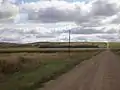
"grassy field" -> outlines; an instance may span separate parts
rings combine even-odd
[[[120,46],[120,42],[110,42],[109,45],[110,43],[110,48],[113,49],[114,49],[118,48],[119,50]]]
[[[36,88],[43,87],[45,82],[55,79],[62,74],[70,70],[75,66],[81,62],[85,60],[87,60],[93,56],[106,49],[107,45],[105,42],[83,42],[85,43],[77,42],[73,42],[70,44],[74,46],[77,45],[98,45],[101,47],[99,48],[70,48],[70,54],[69,52],[68,54],[69,48],[38,48],[39,45],[68,45],[68,43],[66,42],[61,42],[63,43],[57,42],[41,42],[36,42],[38,43],[21,44],[5,43],[1,43],[0,46],[0,90],[35,90]],[[109,48],[114,49],[114,52],[120,52],[120,50],[117,48],[120,48],[120,43],[116,43],[110,42],[109,44]]]
[[[39,87],[42,87],[44,82],[46,82],[50,80],[54,79],[59,76],[63,73],[67,72],[69,70],[84,60],[86,60],[94,55],[95,55],[101,51],[99,50],[81,50],[83,51],[75,52],[71,52],[69,58],[69,54],[66,52],[47,53],[26,53],[28,52],[20,53],[1,53],[0,56],[0,89],[3,90],[34,90]]]
[[[91,50],[92,51],[100,49],[103,49],[101,48],[69,48],[71,49],[67,48],[9,48],[5,49],[0,49],[0,53],[26,53],[24,52],[31,53],[49,53],[62,52],[68,52],[70,49],[70,52],[77,52],[86,51],[90,51]]]
[[[40,49],[38,50],[37,50],[39,46],[42,46],[40,45],[45,46],[43,45],[48,46],[58,46],[69,45],[69,43],[67,42],[37,42],[33,43],[29,43],[23,44],[7,43],[0,43],[0,51],[2,51],[4,49],[8,49],[10,51],[11,49],[11,51],[16,49],[20,50],[21,48],[24,49],[26,50],[24,51],[29,50],[29,51],[32,50],[34,51],[35,50],[39,51]],[[107,43],[105,42],[72,42],[71,41],[70,46],[83,45],[97,45],[101,47],[99,48],[106,48],[107,47]],[[120,48],[120,42],[109,42],[109,48]],[[41,51],[42,50],[45,48],[42,49],[41,47]]]
[[[37,42],[33,43],[30,43],[22,44],[8,43],[0,43],[0,48],[37,48],[39,46],[44,45],[42,46],[46,45],[48,46],[51,45],[59,46],[64,45],[69,45],[69,43],[67,42]],[[106,43],[104,42],[70,42],[71,47],[72,46],[79,45],[99,45],[106,46]]]
[[[37,42],[35,43],[21,44],[6,43],[0,43],[0,53],[21,53],[19,52],[23,53],[26,52],[33,53],[37,53],[39,52],[44,53],[48,53],[63,52],[68,52],[69,48],[39,48],[40,44],[41,45],[45,46],[44,45],[50,46],[48,45],[54,45],[58,46],[67,45],[69,46],[68,44],[70,43],[66,42],[43,42],[45,43],[41,42]],[[106,47],[106,43],[102,42],[97,43],[99,42],[71,42],[70,45],[71,46],[86,45],[99,45],[100,47],[101,48]],[[84,48],[71,48],[71,50],[70,48],[71,52],[78,52],[82,50],[93,50],[93,48],[86,48],[88,49]],[[95,47],[94,49],[96,49]]]

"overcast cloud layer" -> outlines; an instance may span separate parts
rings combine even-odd
[[[81,0],[81,2],[77,0],[72,0],[75,2],[70,2],[70,0],[53,0],[49,1],[45,0],[22,0],[24,1],[18,0],[0,0],[0,41],[11,42],[23,43],[39,41],[68,41],[68,35],[69,29],[71,32],[71,41],[120,41],[119,36],[120,24],[119,26],[120,20],[120,1],[118,0],[91,0],[87,1]]]

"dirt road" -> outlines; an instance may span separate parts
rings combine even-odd
[[[69,72],[59,77],[58,79],[45,84],[44,88],[38,90],[120,90],[120,61],[118,57],[116,55],[109,51],[105,51],[100,54],[94,57],[90,60],[85,60],[84,62],[77,66]]]

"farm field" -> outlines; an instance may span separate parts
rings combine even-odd
[[[48,47],[52,46],[53,46],[57,47],[55,48],[54,49],[58,50],[63,48],[58,48],[61,46],[69,46],[69,43],[67,42],[37,42],[35,43],[30,43],[22,44],[8,43],[0,43],[0,51],[4,50],[2,49],[7,49],[8,51],[17,50],[21,51],[19,50],[24,51],[22,50],[28,51],[32,50],[32,51],[36,50],[34,51],[40,51],[41,50],[42,52],[43,49],[46,50],[51,50],[52,49],[53,50],[53,48],[50,48]],[[100,48],[107,48],[107,43],[105,42],[70,42],[70,46],[75,47],[75,49],[77,45],[77,49],[80,49],[80,46],[83,45],[84,46],[85,45],[98,46]],[[120,48],[120,42],[109,42],[109,48]],[[43,48],[41,47],[46,46],[47,48]],[[68,49],[66,47],[64,49]]]
[[[120,47],[120,42],[110,42],[109,45],[110,43],[110,48],[113,49],[119,49]]]
[[[43,42],[45,43],[41,42],[40,43],[36,42],[38,43],[19,44],[19,45],[9,43],[5,44],[1,43],[3,44],[0,44],[0,53],[21,53],[19,52],[24,53],[24,52],[35,53],[40,53],[38,52],[44,53],[48,53],[63,52],[67,52],[69,51],[74,52],[78,52],[82,50],[84,51],[85,50],[93,50],[102,49],[106,48],[106,43],[98,43],[100,44],[90,42],[88,43],[83,42],[85,43],[80,42],[82,43],[78,42],[71,42],[70,44],[71,48],[69,50],[69,43],[67,42],[60,42],[62,43],[58,42],[45,42],[47,43]],[[100,48],[96,47],[91,47],[93,46],[97,45],[95,46],[100,45]],[[47,48],[43,48],[43,46],[46,46]],[[56,47],[54,49],[52,46]],[[83,46],[84,46],[85,46],[84,49]],[[50,48],[48,47],[52,47],[52,48]],[[86,47],[88,47],[89,45],[89,48]],[[81,46],[82,45],[82,48]]]
[[[0,89],[5,90],[34,90],[37,88],[43,87],[45,82],[56,79],[57,77],[70,70],[74,67],[82,62],[82,61],[87,60],[105,50],[106,50],[106,43],[102,42],[83,42],[85,43],[77,42],[73,42],[72,41],[71,46],[84,45],[97,45],[100,47],[98,48],[55,48],[41,48],[38,46],[42,44],[40,43],[36,42],[38,43],[24,44],[9,44],[11,43],[4,44],[0,44]],[[65,42],[61,43],[59,42],[55,42],[47,43],[49,42],[45,43],[42,43],[43,46],[50,45],[62,46],[63,45],[68,45],[69,43]],[[109,43],[109,48],[112,49],[119,48],[120,43],[111,43],[113,42]],[[69,52],[70,50],[70,54]]]

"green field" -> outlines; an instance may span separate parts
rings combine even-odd
[[[115,49],[118,48],[119,50],[120,46],[120,42],[110,42],[110,47],[111,49]]]
[[[45,45],[49,46],[53,45],[56,46],[69,45],[69,43],[67,42],[36,42],[34,43],[29,43],[23,44],[9,43],[0,43],[0,50],[3,49],[9,49],[7,50],[11,49],[9,50],[13,49],[13,50],[17,49],[21,50],[19,49],[23,50],[23,49],[31,51],[29,50],[37,50],[39,46],[42,46],[40,45],[45,46],[43,45],[47,46]],[[70,46],[83,45],[97,45],[101,47],[99,48],[106,48],[107,47],[107,43],[105,42],[70,42]],[[109,48],[120,48],[120,42],[109,42]]]

